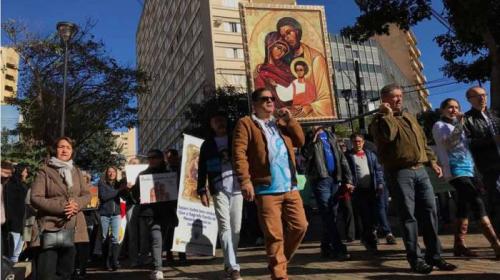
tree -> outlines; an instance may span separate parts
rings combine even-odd
[[[446,63],[441,69],[447,77],[452,77],[458,81],[468,83],[475,81],[491,81],[491,106],[496,109],[500,109],[500,0],[481,0],[465,1],[443,0],[444,10],[441,16],[431,8],[431,0],[355,0],[362,13],[357,19],[355,25],[342,29],[342,35],[349,36],[354,40],[364,41],[376,34],[389,34],[389,24],[396,24],[401,30],[407,30],[421,21],[429,18],[433,15],[450,27],[447,33],[438,36],[434,39],[442,49],[441,55],[445,59]]]
[[[96,172],[96,167],[109,162],[96,154],[107,156],[119,151],[113,145],[114,139],[108,130],[134,126],[137,120],[134,95],[146,92],[144,85],[147,79],[145,74],[130,67],[121,66],[107,53],[103,42],[95,39],[91,32],[93,25],[89,20],[72,40],[69,49],[66,109],[66,135],[76,141],[76,151],[84,151],[75,161],[82,167]],[[23,25],[13,21],[8,21],[2,24],[2,29],[10,42],[8,46],[14,48],[20,56],[19,72],[21,76],[19,80],[17,97],[9,102],[18,107],[24,121],[17,128],[21,141],[18,148],[26,153],[43,150],[50,146],[59,135],[61,124],[61,103],[63,76],[63,61],[64,49],[56,33],[46,36],[34,35]],[[40,160],[44,157],[38,154],[34,157]],[[89,158],[82,158],[86,154]]]
[[[218,88],[209,93],[210,98],[205,100],[201,103],[193,103],[188,105],[188,108],[184,114],[185,118],[191,124],[186,133],[199,137],[204,138],[208,137],[209,127],[209,119],[210,113],[219,110],[223,110],[227,112],[230,128],[234,127],[237,120],[242,117],[249,114],[249,108],[248,97],[246,93],[237,90],[235,87],[229,86],[226,87]]]

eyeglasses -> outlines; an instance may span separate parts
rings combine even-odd
[[[259,100],[263,102],[267,102],[270,101],[274,102],[275,101],[275,97],[273,96],[263,96],[259,97]]]
[[[468,97],[469,99],[474,98],[487,98],[487,94],[478,94],[474,96],[470,96]]]

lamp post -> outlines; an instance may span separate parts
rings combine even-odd
[[[67,77],[68,51],[68,44],[71,39],[77,31],[78,29],[77,25],[70,22],[57,22],[57,30],[59,35],[61,39],[64,43],[65,50],[64,57],[64,64],[63,87],[62,105],[61,126],[61,136],[64,136],[65,132],[65,109],[66,99]]]
[[[352,119],[350,104],[350,99],[352,95],[352,90],[350,89],[344,89],[346,90],[342,90],[341,93],[347,104],[348,110],[349,121],[351,132],[352,133],[354,133]]]

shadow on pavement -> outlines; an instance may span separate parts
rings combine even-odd
[[[466,273],[462,274],[440,275],[431,275],[433,274],[423,276],[427,280],[496,280],[500,279],[500,274],[484,273]],[[422,276],[412,275],[388,274],[383,275],[367,276],[366,279],[377,280],[405,280],[422,279]]]

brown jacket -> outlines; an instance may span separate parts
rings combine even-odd
[[[391,171],[407,168],[421,164],[426,164],[435,163],[437,159],[432,149],[428,146],[425,134],[415,118],[409,113],[404,112],[399,115],[384,114],[377,114],[370,125],[370,131],[374,138],[377,148],[380,161],[386,170]]]
[[[31,188],[31,204],[37,211],[37,223],[41,228],[35,227],[32,240],[32,246],[39,246],[39,233],[45,230],[54,231],[61,229],[64,225],[64,208],[68,200],[68,192],[67,187],[56,169],[46,165],[44,165],[39,171]],[[73,197],[81,209],[90,202],[91,196],[89,191],[89,187],[85,182],[80,170],[75,167],[72,172],[73,182]],[[72,217],[66,224],[66,228],[75,228],[75,243],[84,242],[88,242],[88,237],[85,218],[81,210],[77,215]]]
[[[242,189],[251,182],[254,186],[261,185],[267,185],[271,184],[271,178],[270,165],[268,156],[266,139],[264,133],[259,126],[249,115],[240,119],[236,125],[233,136],[233,152],[234,168]],[[304,135],[301,126],[295,119],[291,119],[287,124],[282,120],[278,120],[278,126],[281,132],[281,135],[286,145],[291,162],[292,180],[296,182],[295,175],[295,156],[293,148],[295,147],[299,148],[303,146],[305,141]]]

